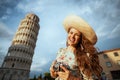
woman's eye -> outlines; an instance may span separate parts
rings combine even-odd
[[[70,32],[70,34],[73,34],[73,32]]]
[[[75,35],[79,37],[81,35],[77,34]]]

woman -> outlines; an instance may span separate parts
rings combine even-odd
[[[97,41],[97,37],[94,31],[84,20],[77,16],[73,15],[66,17],[66,19],[64,21],[64,27],[68,34],[67,41],[67,48],[62,48],[59,50],[55,61],[54,60],[50,68],[50,72],[52,77],[56,78],[56,80],[93,80],[97,79],[100,80],[101,76],[102,68],[99,64],[99,60],[98,58],[97,51],[94,46]],[[60,65],[59,70],[56,70],[56,64],[57,64],[60,63]]]

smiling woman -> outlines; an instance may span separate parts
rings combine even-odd
[[[94,31],[84,20],[77,16],[73,15],[72,15],[65,18],[64,23],[64,27],[68,34],[66,43],[67,47],[65,48],[60,48],[60,50],[59,50],[56,58],[53,62],[50,68],[50,72],[52,77],[56,78],[56,80],[93,80],[97,79],[100,80],[101,78],[102,68],[99,64],[99,60],[98,58],[97,51],[94,46],[97,41],[97,37]]]
[[[68,33],[68,37],[67,42],[68,46],[76,46],[76,43],[77,45],[81,37],[81,33],[77,30],[73,28],[70,28],[69,32]]]

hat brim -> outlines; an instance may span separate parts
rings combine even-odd
[[[63,23],[65,30],[68,32],[71,27],[76,29],[80,31],[93,45],[97,42],[97,37],[94,31],[90,25],[85,21],[79,17],[74,15],[73,15],[66,17]]]

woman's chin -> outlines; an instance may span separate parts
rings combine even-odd
[[[68,44],[68,46],[73,46],[74,47],[76,45],[72,44]]]

